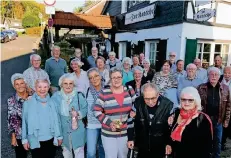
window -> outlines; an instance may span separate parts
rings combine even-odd
[[[127,3],[128,8],[130,8],[134,6],[143,2],[145,1],[141,0],[128,0]]]
[[[126,57],[126,54],[127,50],[126,52],[127,48],[127,43],[125,42],[119,42],[119,58],[122,59],[125,57]]]
[[[158,52],[157,50],[157,46],[159,42],[157,41],[146,41],[145,44],[145,56],[149,57],[150,63],[155,65],[156,61],[156,57]]]
[[[201,59],[202,63],[202,66],[206,68],[207,67],[208,67],[210,63],[210,59],[211,45],[210,43],[198,43],[197,46],[197,53],[196,57],[200,59]]]
[[[223,44],[222,47],[222,53],[221,51],[222,61],[223,65],[227,65],[229,53],[230,49],[229,51],[229,44]]]
[[[127,6],[128,8],[127,4],[128,6],[128,1],[126,0],[122,0],[121,3],[121,14],[128,12],[127,11]]]

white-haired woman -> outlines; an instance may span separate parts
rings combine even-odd
[[[122,62],[122,69],[123,77],[122,84],[124,85],[128,82],[133,80],[134,79],[132,69],[131,71],[131,67],[132,63],[130,58],[129,57],[125,57]]]
[[[103,85],[108,85],[109,83],[109,79],[110,81],[109,76],[109,71],[110,70],[106,69],[105,64],[105,58],[101,56],[100,56],[96,58],[96,65],[98,69],[99,70]]]
[[[99,158],[104,158],[105,156],[101,138],[101,124],[97,118],[95,116],[93,112],[93,108],[95,104],[100,92],[103,88],[103,84],[101,78],[99,70],[96,68],[90,68],[87,73],[90,83],[90,88],[89,86],[88,92],[86,96],[87,101],[88,105],[88,111],[87,118],[88,122],[87,127],[87,158],[95,158],[96,156],[96,151],[98,148],[98,152]]]
[[[63,154],[64,158],[72,158],[72,150],[74,153],[74,157],[77,158],[84,158],[84,146],[86,142],[86,132],[84,123],[82,119],[87,116],[87,104],[86,100],[84,96],[81,92],[77,92],[76,87],[73,76],[72,75],[68,73],[69,74],[64,74],[59,80],[59,85],[61,88],[61,90],[57,92],[52,96],[52,100],[54,101],[59,118],[60,122],[61,132],[61,136],[63,140],[62,144]]]
[[[89,82],[86,71],[82,70],[81,67],[84,64],[77,58],[76,58],[72,60],[71,63],[70,62],[72,68],[74,72],[73,71],[72,75],[74,78],[75,83],[77,90],[77,91],[81,92],[85,95],[86,94],[86,90],[87,90],[89,86]]]
[[[24,101],[26,101],[27,100],[29,95],[27,91],[27,87],[22,74],[18,73],[12,75],[11,80],[12,85],[16,91],[16,93],[7,100],[8,110],[8,130],[11,137],[11,145],[14,146],[16,158],[27,158],[27,152],[23,147],[21,140],[22,118],[22,110]]]
[[[144,72],[143,77],[147,82],[151,82],[154,76],[155,72],[155,70],[150,67],[150,60],[148,58],[144,58],[143,61],[143,63],[142,64],[144,68]]]
[[[120,60],[116,58],[116,53],[114,52],[109,52],[108,56],[109,54],[109,58],[106,62],[106,66],[109,71],[111,68],[117,67],[115,68],[120,68],[121,66],[121,61]]]
[[[192,87],[186,87],[181,91],[180,100],[180,109],[175,110],[174,114],[170,117],[168,121],[170,126],[172,130],[171,135],[171,147],[169,146],[166,148],[170,151],[172,146],[172,151],[173,158],[210,158],[212,149],[212,142],[213,134],[212,123],[208,115],[201,112],[201,99],[199,94],[196,88]]]
[[[35,83],[35,92],[32,97],[28,100],[24,102],[23,106],[22,131],[22,143],[25,150],[31,149],[32,158],[55,158],[55,151],[54,140],[58,139],[58,145],[61,145],[62,141],[60,137],[61,136],[59,126],[58,116],[55,107],[54,102],[50,98],[48,91],[50,87],[48,79],[38,79]]]

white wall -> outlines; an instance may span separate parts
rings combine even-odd
[[[117,33],[115,37],[115,41],[117,42],[124,41],[129,41],[133,42],[138,41],[145,41],[145,39],[168,39],[167,42],[167,56],[170,51],[173,51],[177,53],[178,59],[180,56],[181,46],[181,38],[182,28],[183,24],[178,24],[176,25],[168,26],[164,27],[154,28],[149,29],[137,30],[137,33]],[[145,51],[147,50],[146,48]]]
[[[216,18],[216,23],[231,25],[231,5],[220,3],[218,3]]]

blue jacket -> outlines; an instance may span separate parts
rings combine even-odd
[[[78,123],[78,127],[76,130],[72,130],[71,121],[71,116],[65,116],[61,115],[61,107],[62,97],[60,91],[54,94],[51,99],[55,102],[56,108],[58,115],[60,126],[61,135],[63,139],[62,147],[63,146],[67,148],[67,149],[71,150],[70,144],[71,142],[72,147],[74,150],[80,147],[84,146],[84,145],[86,142],[86,131],[84,125],[81,119],[87,115],[87,103],[82,93],[79,93],[77,92],[75,97],[72,100],[69,107],[71,111],[72,106],[79,113],[81,117],[79,117]],[[80,108],[79,110],[78,101],[80,104]],[[79,98],[79,102],[78,100]]]
[[[29,142],[30,147],[31,149],[40,148],[40,144],[38,138],[39,131],[40,127],[39,121],[39,117],[42,117],[42,114],[39,114],[38,111],[37,107],[38,102],[35,97],[36,94],[34,94],[29,100],[25,101],[23,105],[22,122],[22,144]],[[56,111],[54,102],[49,98],[48,101],[47,105],[50,107],[50,112],[51,114],[50,119],[52,123],[51,124],[51,128],[50,128],[52,135],[56,138],[60,137],[60,132],[58,120],[58,116]]]

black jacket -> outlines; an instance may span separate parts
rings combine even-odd
[[[124,85],[129,86],[131,86],[135,92],[136,87],[136,83],[135,80],[133,80],[128,82]],[[147,83],[145,79],[143,77],[141,80],[141,86],[145,84],[146,83]],[[141,88],[141,87],[140,86],[140,88]],[[141,92],[141,91],[140,90],[140,92]]]
[[[148,82],[152,82],[155,72],[155,70],[151,68],[150,67],[146,77],[144,75],[143,77],[147,82],[150,81]]]
[[[81,62],[85,63],[84,64],[81,68],[82,70],[87,71],[90,69],[90,66],[86,58],[85,58],[81,56]],[[73,59],[75,59],[75,57],[71,57],[69,63],[69,68],[70,72],[74,72],[73,71],[70,64]]]
[[[201,113],[198,117],[192,120],[185,128],[182,135],[181,142],[171,140],[171,144],[173,152],[173,158],[211,158],[212,142],[212,136],[211,125],[208,119],[205,115]],[[178,108],[175,112],[175,114],[174,121],[172,127],[176,127],[177,125],[176,126],[177,119],[179,115],[179,110]],[[171,129],[172,132],[175,129]]]
[[[165,155],[165,151],[166,145],[170,143],[170,131],[169,126],[167,121],[171,111],[173,107],[173,103],[168,99],[162,96],[158,97],[157,109],[156,109],[154,117],[150,119],[146,104],[145,104],[143,96],[139,96],[136,100],[135,99],[134,106],[136,110],[136,115],[134,119],[133,118],[134,128],[128,128],[128,141],[135,140],[135,145],[138,149],[139,151],[138,158],[163,158]],[[151,120],[151,125],[149,124],[150,122]]]

